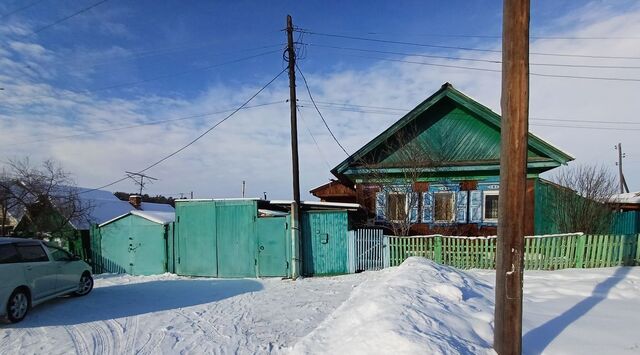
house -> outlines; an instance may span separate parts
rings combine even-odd
[[[89,258],[91,254],[91,239],[90,232],[92,225],[100,224],[135,210],[175,213],[173,207],[167,204],[162,204],[142,202],[141,197],[133,194],[128,201],[119,200],[113,193],[108,191],[77,187],[60,187],[60,196],[68,196],[69,189],[73,190],[74,195],[77,196],[79,207],[87,211],[72,218],[61,227],[55,223],[55,233],[46,233],[49,238],[59,238],[62,243],[74,253],[85,258]],[[22,218],[13,231],[15,235],[29,237],[35,235],[33,222],[26,218]],[[42,213],[34,218],[58,221],[61,214],[57,209],[58,204],[56,200],[58,194],[54,193],[51,196],[51,208],[46,209],[47,213]]]
[[[501,116],[455,89],[451,84],[445,83],[440,89],[379,135],[330,171],[338,179],[310,191],[323,201],[356,202],[368,209],[368,219],[362,224],[388,227],[397,234],[393,226],[406,220],[408,227],[402,234],[495,235],[497,231],[499,190]],[[545,215],[552,206],[552,195],[559,187],[541,178],[540,174],[573,161],[573,157],[531,133],[528,139],[527,188],[526,214],[528,223],[525,230],[528,235],[556,232]]]

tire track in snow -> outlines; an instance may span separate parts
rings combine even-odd
[[[142,346],[143,347],[135,352],[136,355],[157,354],[156,350],[160,345],[166,336],[168,329],[164,327],[163,329],[157,330],[151,333],[149,338],[146,343]]]
[[[135,354],[137,351],[136,346],[138,330],[139,320],[139,316],[130,316],[125,319],[125,324],[123,328],[123,337],[126,339],[123,346],[118,353],[121,354]]]
[[[76,352],[76,354],[83,355],[87,355],[91,354],[89,351],[89,347],[86,339],[80,330],[79,332],[76,326],[65,326],[64,329],[69,335]]]

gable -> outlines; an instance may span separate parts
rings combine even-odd
[[[500,148],[500,116],[454,89],[450,84],[445,84],[440,90],[415,108],[393,125],[332,170],[337,177],[361,173],[363,168],[391,169],[411,165],[425,166],[425,169],[437,167],[438,171],[455,170],[475,171],[499,168]],[[572,160],[572,157],[532,134],[529,134],[528,160],[530,173],[539,173],[553,168]]]

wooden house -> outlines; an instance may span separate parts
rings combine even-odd
[[[495,235],[497,231],[499,191],[501,116],[455,89],[451,84],[445,83],[440,89],[383,132],[330,171],[338,179],[310,191],[323,201],[357,202],[368,210],[369,218],[363,224],[388,226],[406,217],[410,223],[410,234],[445,233],[449,235]],[[572,161],[574,158],[533,134],[529,134],[528,147],[527,194],[526,211],[528,218],[527,235],[557,232],[545,219],[545,210],[551,208],[549,194],[558,187],[540,178],[540,174]]]

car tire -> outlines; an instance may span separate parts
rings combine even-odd
[[[81,277],[79,282],[78,289],[79,290],[74,291],[72,295],[78,297],[84,296],[90,293],[93,288],[94,284],[94,281],[91,275],[87,272],[85,272]]]
[[[9,298],[7,305],[6,311],[8,320],[12,323],[17,323],[23,320],[26,316],[30,307],[30,297],[28,292],[23,288],[19,288],[14,290]]]

